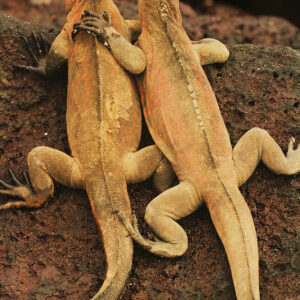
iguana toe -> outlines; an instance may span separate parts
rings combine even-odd
[[[49,50],[49,46],[44,37],[42,34],[36,35],[34,31],[33,30],[31,34],[34,42],[34,48],[31,46],[28,40],[25,36],[22,36],[22,38],[25,42],[27,48],[33,59],[36,66],[18,65],[14,65],[15,68],[24,69],[31,71],[32,71],[45,75],[46,73],[46,65],[47,57]]]
[[[7,189],[2,189],[0,190],[0,194],[7,195],[13,197],[17,197],[22,199],[26,201],[24,202],[9,202],[4,205],[0,205],[0,209],[6,209],[12,207],[35,207],[40,206],[36,195],[33,191],[31,187],[29,179],[26,173],[23,173],[24,178],[26,182],[26,184],[22,184],[16,177],[12,170],[10,169],[9,168],[9,172],[15,184],[15,186],[7,183],[5,181],[1,180],[0,179],[0,184],[6,188]]]
[[[153,242],[144,238],[140,233],[137,226],[137,221],[135,217],[134,224],[135,225],[132,225],[125,214],[121,211],[114,211],[113,213],[117,214],[121,221],[131,237],[139,244],[148,250],[152,248],[152,244]]]

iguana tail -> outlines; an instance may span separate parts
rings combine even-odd
[[[223,185],[221,193],[212,201],[207,201],[207,206],[210,212],[212,220],[226,251],[230,266],[236,293],[237,299],[242,300],[259,300],[259,285],[258,252],[257,239],[254,225],[251,213],[243,197],[237,187],[234,186],[229,188]]]
[[[102,286],[100,289],[92,299],[95,300],[116,300],[121,294],[128,279],[131,270],[133,253],[133,248],[132,241],[120,220],[113,212],[116,208],[125,212],[130,219],[131,217],[129,200],[127,192],[125,180],[122,185],[119,181],[115,191],[109,191],[106,184],[95,183],[96,188],[91,187],[91,190],[87,185],[87,190],[91,204],[95,220],[101,235],[106,258],[106,276]],[[118,193],[120,190],[120,185],[123,190],[122,194]],[[119,196],[116,202],[116,191]]]

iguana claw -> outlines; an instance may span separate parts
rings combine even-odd
[[[46,41],[42,33],[40,33],[38,37],[33,30],[31,34],[35,45],[37,54],[34,52],[28,40],[25,36],[22,36],[23,41],[24,40],[28,50],[37,66],[36,67],[32,66],[22,65],[14,65],[15,69],[16,68],[24,69],[37,72],[41,74],[45,74],[46,73],[46,69],[47,55],[50,48],[48,43]]]
[[[110,27],[112,24],[112,18],[110,13],[106,11],[104,11],[100,14],[90,11],[86,10],[88,11],[83,11],[82,14],[81,21],[76,23],[73,25],[72,38],[74,40],[76,35],[81,31],[85,31],[90,34],[97,36],[104,44],[105,42],[104,36],[105,34],[105,28]],[[106,48],[108,46],[107,42],[106,44]]]
[[[130,222],[127,217],[123,212],[117,210],[112,212],[115,214],[117,214],[121,221],[131,237],[139,244],[143,247],[148,250],[152,248],[152,245],[153,241],[148,240],[143,237],[140,233],[138,229],[137,222],[137,220],[135,216],[133,216],[133,226]]]
[[[24,172],[23,174],[26,184],[22,184],[16,177],[12,170],[10,169],[9,168],[9,172],[16,186],[9,184],[2,180],[0,180],[0,184],[6,188],[7,189],[0,190],[0,194],[21,198],[25,200],[26,201],[23,201],[9,202],[3,205],[0,205],[0,210],[7,209],[13,207],[36,207],[38,203],[37,198],[31,187],[29,179],[26,173]]]

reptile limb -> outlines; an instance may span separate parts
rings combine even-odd
[[[216,63],[224,63],[228,60],[229,54],[229,52],[226,46],[218,40],[210,38],[206,38],[199,41],[194,41],[193,40],[192,45],[197,57],[202,66],[204,65]]]
[[[247,181],[254,171],[260,160],[272,171],[277,174],[290,175],[296,174],[300,172],[300,144],[296,150],[294,150],[295,139],[291,138],[289,143],[287,155],[284,155],[281,149],[271,136],[269,135],[267,131],[259,128],[253,128],[247,132],[244,136],[242,136],[233,150],[233,159],[237,176],[238,184],[239,186]]]
[[[159,194],[163,192],[173,186],[175,179],[176,181],[176,176],[169,161],[165,158],[163,158],[159,166],[155,171],[153,178],[153,184],[156,190]]]
[[[157,191],[163,191],[171,186],[175,179],[175,174],[172,169],[170,165],[166,159],[162,159],[162,154],[160,150],[154,145],[143,148],[136,152],[127,154],[124,158],[124,166],[126,181],[129,184],[142,182],[147,179],[154,173],[154,185]]]
[[[44,36],[41,33],[38,38],[33,30],[31,34],[35,44],[35,48],[37,49],[36,53],[32,50],[26,37],[24,36],[22,37],[25,42],[26,46],[32,57],[34,61],[34,62],[37,66],[15,65],[15,67],[32,71],[45,75],[46,73],[47,56],[49,51],[49,46],[45,40]]]
[[[82,20],[74,25],[74,33],[81,31],[85,31],[98,37],[103,42],[108,45],[109,48],[116,60],[128,71],[133,74],[139,74],[143,72],[146,66],[145,56],[142,50],[137,45],[133,45],[116,31],[102,14],[98,14],[91,11],[85,11],[82,15]],[[215,63],[222,63],[226,62],[229,56],[229,52],[225,45],[216,39],[206,38],[199,41],[192,41],[192,46],[196,56],[196,58],[201,65],[205,65]],[[136,36],[140,29],[140,23],[136,20],[128,20],[127,23],[131,26],[133,34]]]
[[[134,240],[153,254],[170,258],[181,256],[185,253],[188,247],[188,239],[186,234],[182,227],[176,222],[180,219],[187,216],[200,207],[202,203],[201,196],[199,196],[191,184],[184,181],[172,188],[167,190],[152,200],[148,205],[145,212],[145,221],[151,228],[160,241],[151,241],[143,238],[138,229],[136,224],[132,226],[126,216],[120,212],[117,212],[124,225]]]
[[[82,20],[74,25],[74,32],[79,31],[86,31],[97,36],[102,41],[108,45],[113,55],[118,62],[123,62],[121,65],[132,74],[139,74],[145,69],[146,63],[145,57],[143,51],[138,47],[133,45],[126,39],[121,36],[111,25],[106,16],[109,15],[106,11],[101,14],[98,14],[91,11],[85,11],[82,15]]]
[[[84,187],[81,177],[81,173],[77,163],[73,158],[62,152],[48,147],[44,147],[40,146],[33,149],[28,155],[27,159],[29,171],[30,182],[25,175],[26,185],[20,183],[15,177],[11,171],[10,172],[13,180],[16,184],[16,186],[12,186],[1,180],[0,179],[0,184],[7,188],[6,190],[0,190],[0,194],[10,195],[9,196],[22,198],[25,201],[8,202],[0,206],[0,210],[7,209],[14,207],[18,208],[22,207],[33,208],[38,208],[44,204],[54,192],[54,187],[52,178],[59,183],[72,188],[84,188]],[[32,184],[33,190],[31,187]]]

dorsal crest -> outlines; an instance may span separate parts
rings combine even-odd
[[[171,20],[175,20],[181,23],[181,14],[179,8],[179,1],[175,1],[165,0],[159,0],[158,7],[159,7],[160,15],[163,21]]]

